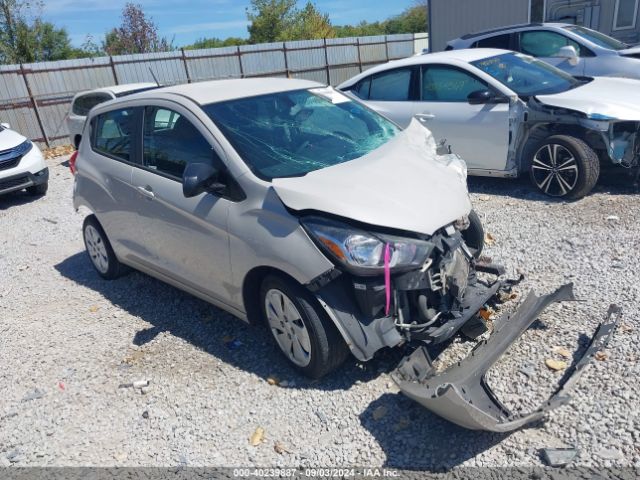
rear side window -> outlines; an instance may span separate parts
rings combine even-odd
[[[95,126],[95,133],[92,147],[96,151],[107,155],[114,158],[126,161],[132,161],[132,149],[135,130],[136,112],[134,108],[111,111],[100,115],[94,120]]]
[[[376,75],[372,78],[369,96],[369,100],[388,101],[406,101],[410,99],[410,95],[412,70],[407,68],[390,71]]]
[[[103,103],[112,99],[112,97],[105,93],[95,93],[79,96],[74,102],[72,106],[72,111],[75,115],[86,116],[92,108],[99,104]]]
[[[423,67],[422,80],[422,101],[429,102],[468,102],[468,94],[480,90],[488,90],[488,85],[470,73],[451,67],[439,65]]]
[[[176,112],[165,108],[157,107],[146,107],[145,111],[143,148],[144,156],[144,165],[148,168],[170,176],[182,179],[184,171],[188,163],[205,163],[221,169],[223,165],[206,139],[188,119]]]
[[[360,81],[351,91],[356,94],[359,98],[364,99],[369,99],[369,95],[371,83],[371,77],[369,77]]]
[[[492,48],[510,50],[511,48],[511,34],[502,34],[482,39],[478,41],[474,44],[474,48]]]

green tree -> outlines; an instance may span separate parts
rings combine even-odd
[[[213,48],[217,48],[231,46],[243,45],[247,43],[247,40],[237,37],[229,37],[225,39],[221,39],[216,37],[210,38],[203,38],[196,40],[193,44],[185,46],[184,49],[189,50],[202,49]]]
[[[292,28],[296,11],[295,8],[296,0],[251,0],[251,5],[246,11],[248,19],[251,23],[248,28],[249,36],[249,43],[260,43],[280,41],[284,39],[284,33]]]
[[[324,14],[318,11],[315,5],[309,0],[304,8],[295,12],[293,16],[293,20],[289,26],[283,33],[280,40],[303,40],[335,37],[335,32],[331,24],[328,14]]]
[[[106,34],[103,46],[104,51],[110,55],[115,55],[156,52],[169,51],[174,49],[173,42],[168,40],[164,37],[159,37],[158,32],[158,28],[151,18],[147,18],[141,6],[131,3],[127,3],[123,9],[121,25],[113,29]]]

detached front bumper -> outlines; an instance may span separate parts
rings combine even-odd
[[[538,317],[540,313],[552,303],[575,300],[572,284],[568,284],[548,295],[539,297],[531,292],[514,315],[501,317],[495,324],[494,330],[489,339],[477,345],[468,357],[439,374],[435,372],[425,347],[421,347],[405,358],[392,376],[403,393],[435,413],[454,423],[469,429],[505,432],[513,430],[540,419],[550,410],[567,403],[570,399],[568,392],[577,382],[584,369],[598,351],[606,347],[621,318],[621,309],[613,305],[609,309],[607,317],[597,328],[588,347],[579,359],[575,360],[550,399],[536,410],[527,414],[512,414],[496,397],[486,382],[485,376],[487,372],[514,341],[518,339]]]

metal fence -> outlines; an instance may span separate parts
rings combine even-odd
[[[428,47],[428,34],[403,34],[397,35],[344,38],[283,42],[197,50],[180,50],[164,53],[142,54],[28,64],[0,66],[0,121],[11,124],[12,128],[37,142],[50,146],[69,143],[65,119],[69,110],[71,98],[78,92],[113,85],[140,82],[154,82],[154,75],[162,85],[169,85],[215,79],[276,76],[307,79],[335,85],[372,66],[412,55]]]

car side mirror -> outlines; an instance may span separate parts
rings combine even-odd
[[[576,48],[571,45],[561,47],[558,51],[553,57],[567,59],[571,65],[577,65],[579,58]]]
[[[204,192],[216,193],[221,191],[227,186],[219,182],[220,173],[216,168],[208,164],[202,163],[193,163],[186,166],[183,176],[183,193],[185,197],[189,198],[197,196]]]
[[[0,126],[5,129],[10,129],[11,127],[9,123],[0,123]]]

